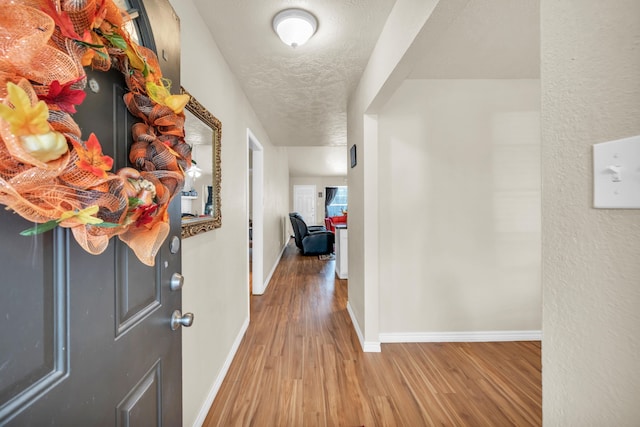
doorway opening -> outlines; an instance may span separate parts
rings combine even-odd
[[[250,294],[259,295],[264,294],[263,269],[263,216],[264,156],[263,147],[252,132],[247,128],[248,167],[247,172],[247,204],[248,208],[247,217],[248,232],[247,253],[248,258],[247,265],[247,273],[249,289]]]

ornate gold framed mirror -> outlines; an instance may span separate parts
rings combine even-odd
[[[181,88],[182,93],[189,95],[190,99],[185,109],[185,141],[192,147],[192,165],[185,173],[185,182],[181,196],[182,229],[181,236],[185,238],[221,227],[221,122],[216,118],[185,89]]]

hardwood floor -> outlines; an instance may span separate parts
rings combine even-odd
[[[289,244],[265,294],[252,297],[250,325],[203,426],[512,426],[541,426],[541,350],[538,342],[382,344],[382,353],[363,353],[346,309],[347,281],[337,279],[334,274],[334,261],[321,261],[316,257],[303,257]]]

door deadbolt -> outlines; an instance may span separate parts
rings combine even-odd
[[[181,274],[176,272],[172,276],[170,280],[170,290],[173,291],[177,291],[182,289],[184,282],[184,278]]]

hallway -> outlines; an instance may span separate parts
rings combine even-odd
[[[301,257],[294,244],[290,241],[264,295],[251,297],[251,322],[234,360],[205,421],[204,426],[398,426],[540,426],[542,414],[540,342],[382,344],[382,353],[363,353],[347,311],[347,281],[336,279],[334,272],[335,261],[322,261],[315,257]]]

